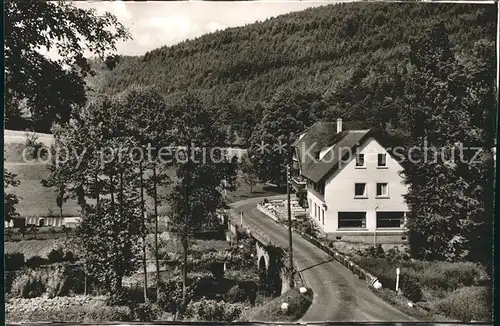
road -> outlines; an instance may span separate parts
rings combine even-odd
[[[336,322],[348,321],[353,322],[394,322],[415,321],[415,319],[405,314],[376,296],[369,288],[367,284],[362,281],[344,266],[334,260],[327,254],[305,240],[300,235],[293,233],[293,254],[299,268],[303,275],[307,284],[314,292],[312,304],[300,321],[305,322],[331,321]],[[264,199],[261,198],[253,198],[231,203],[231,208],[237,212],[243,211],[243,218],[248,219],[281,246],[288,249],[288,233],[287,229],[275,222],[264,214],[257,210],[256,204]]]

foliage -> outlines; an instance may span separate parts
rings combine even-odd
[[[111,290],[120,292],[122,277],[129,275],[137,269],[140,249],[138,245],[139,240],[140,220],[136,217],[140,215],[135,208],[125,205],[118,208],[116,203],[114,206],[111,201],[102,199],[97,211],[93,211],[87,210],[80,226],[79,233],[85,239],[82,243],[86,253],[86,266],[90,273]]]
[[[4,206],[4,220],[8,222],[12,220],[12,218],[19,215],[16,210],[15,205],[19,204],[19,200],[16,195],[11,193],[7,193],[7,189],[11,187],[15,187],[19,185],[20,181],[16,179],[17,175],[4,169]]]
[[[277,322],[296,321],[300,319],[308,309],[312,302],[313,293],[310,288],[305,294],[301,294],[297,288],[293,288],[284,294],[265,303],[264,305],[256,307],[249,312],[247,316],[244,316],[246,320],[254,322],[255,321]],[[288,312],[286,315],[281,309],[282,303],[288,303]]]
[[[10,293],[13,297],[24,298],[31,298],[40,296],[45,294],[50,298],[57,296],[65,296],[77,293],[83,293],[84,289],[84,277],[82,269],[71,269],[66,266],[62,265],[54,268],[32,269],[28,269],[24,271],[15,278],[12,284]]]
[[[465,287],[458,289],[451,293],[448,297],[437,302],[433,307],[434,312],[443,314],[449,318],[456,319],[463,322],[469,322],[473,321],[480,322],[491,322],[492,318],[492,292],[491,288],[485,287],[476,287]]]
[[[257,172],[254,165],[249,158],[247,153],[245,153],[241,159],[240,168],[244,182],[250,187],[250,193],[254,192],[253,191],[253,187],[257,184]]]
[[[237,165],[235,160],[230,161],[222,156],[222,152],[213,150],[223,146],[225,142],[225,135],[218,127],[207,109],[199,99],[188,93],[178,99],[172,106],[172,111],[174,130],[169,131],[174,134],[168,138],[175,146],[188,146],[184,154],[187,159],[176,162],[177,168],[176,175],[178,180],[168,198],[172,211],[172,221],[181,236],[184,259],[187,259],[188,249],[188,237],[203,228],[212,221],[217,221],[217,209],[224,206],[223,190],[233,191],[236,186],[236,171]],[[184,271],[184,287],[186,287],[187,278],[187,271]],[[208,157],[205,153],[211,153]]]
[[[101,85],[103,93],[116,93],[133,84],[156,85],[160,93],[174,98],[188,89],[193,91],[217,113],[217,117],[223,124],[228,125],[248,142],[251,132],[261,120],[264,103],[268,102],[279,87],[299,91],[306,89],[325,95],[328,105],[321,118],[332,121],[339,117],[347,121],[359,120],[366,127],[393,120],[397,123],[403,118],[399,114],[402,108],[401,79],[398,75],[403,72],[408,62],[409,40],[431,22],[441,19],[446,21],[456,52],[467,56],[471,44],[483,37],[494,42],[496,30],[496,12],[493,6],[485,5],[471,7],[465,4],[412,3],[399,6],[382,3],[347,3],[319,7],[292,13],[241,27],[227,29],[206,35],[171,46],[165,46],[151,51],[140,57],[124,57],[112,72],[103,67],[96,80],[102,81]],[[96,69],[104,64],[94,61]],[[420,17],[410,21],[405,17]]]
[[[46,147],[42,142],[38,141],[38,135],[35,133],[28,133],[28,132],[24,135],[26,135],[25,148],[28,150],[27,153],[31,158],[37,160],[41,160],[46,159],[48,152]]]
[[[31,273],[24,273],[16,278],[13,283],[11,287],[11,295],[15,297],[26,298],[32,298],[40,296],[46,292],[46,287],[39,275],[34,275]]]
[[[62,249],[63,248],[59,248],[51,250],[47,256],[48,262],[51,263],[58,263],[63,261],[64,259],[64,253]]]
[[[309,218],[298,218],[294,220],[292,220],[292,227],[301,231],[310,236],[314,238],[317,238],[319,234],[319,230],[317,225]],[[286,227],[288,227],[288,222],[282,221],[282,223],[286,223]]]
[[[407,297],[410,301],[415,302],[420,302],[423,296],[421,287],[416,278],[405,275],[403,275],[400,280],[400,288],[405,297]]]
[[[88,304],[85,305],[58,307],[44,305],[38,309],[20,312],[18,311],[10,311],[6,314],[9,321],[31,321],[35,320],[39,322],[55,322],[78,323],[114,322],[125,321],[131,321],[131,313],[129,307],[119,306],[114,306],[112,307],[101,304]]]
[[[485,39],[475,43],[473,52],[465,61],[459,60],[450,43],[448,30],[443,22],[437,22],[421,35],[410,42],[410,63],[406,86],[406,109],[404,113],[410,135],[407,141],[407,147],[414,146],[422,150],[419,154],[407,159],[404,173],[409,190],[405,198],[409,206],[408,223],[412,255],[419,258],[454,260],[468,259],[490,264],[491,258],[493,183],[494,171],[491,150],[494,145],[495,127],[491,121],[495,120],[494,79],[491,69],[494,65],[493,58],[484,50],[493,44]],[[480,148],[480,155],[470,148]]]
[[[182,282],[178,279],[172,279],[165,282],[160,282],[160,288],[159,295],[157,302],[160,307],[166,311],[176,313],[180,307],[182,300]]]
[[[132,312],[133,320],[135,320],[143,322],[150,322],[156,319],[155,308],[154,310],[155,307],[149,303],[142,303],[138,305],[133,307]]]
[[[226,295],[226,301],[230,303],[243,302],[247,299],[248,295],[239,285],[234,285],[234,286],[230,288]]]
[[[129,307],[123,306],[113,306],[111,307],[107,306],[93,305],[86,314],[84,320],[87,322],[114,321],[112,322],[121,321],[131,321],[131,312]]]
[[[212,262],[210,268],[212,275],[216,280],[220,280],[224,278],[224,263],[222,262]]]
[[[273,97],[269,105],[264,110],[262,119],[254,130],[250,139],[249,157],[260,179],[266,181],[276,184],[280,187],[286,184],[286,165],[291,163],[291,159],[293,154],[291,145],[295,140],[299,132],[301,132],[311,125],[317,119],[317,115],[325,106],[319,93],[292,91],[289,89],[279,89]]]
[[[21,269],[24,265],[25,261],[25,257],[23,253],[7,253],[5,254],[4,255],[4,262],[5,270],[8,271],[12,271]]]
[[[38,131],[49,132],[52,123],[56,121],[67,122],[75,106],[82,105],[85,101],[85,83],[83,79],[91,70],[87,61],[83,56],[84,51],[89,51],[93,54],[103,58],[115,49],[116,43],[129,37],[125,29],[110,12],[100,16],[93,10],[77,8],[71,3],[65,1],[57,2],[32,2],[5,1],[5,28],[7,35],[5,39],[5,64],[6,102],[9,113],[6,127],[15,129],[18,125],[20,112],[16,111],[19,100],[25,100],[33,122],[33,127]],[[60,59],[51,59],[41,53],[39,49],[48,51],[56,50]]]
[[[401,279],[405,277],[415,280],[424,290],[431,291],[437,296],[443,296],[448,292],[464,286],[475,286],[484,284],[488,282],[488,277],[484,267],[474,263],[468,262],[423,261],[406,259],[396,260],[389,257],[381,258],[377,258],[370,256],[361,257],[355,256],[352,260],[372,274],[376,276],[385,288],[395,289],[396,279],[396,268],[399,267],[401,271]]]
[[[37,240],[37,235],[39,231],[39,230],[38,226],[34,225],[29,225],[29,226],[26,231],[26,232],[31,234],[33,235],[33,239]]]
[[[118,306],[129,305],[131,304],[129,292],[128,291],[124,289],[120,289],[120,290],[115,291],[108,296],[105,303],[109,306]]]
[[[39,256],[34,256],[26,260],[25,265],[30,268],[36,268],[41,266],[42,265],[48,264],[48,260]]]
[[[191,320],[202,321],[224,321],[228,322],[237,320],[241,313],[243,307],[239,304],[234,304],[226,303],[223,301],[219,301],[202,299],[202,300],[193,302],[188,305],[186,311],[185,316]]]

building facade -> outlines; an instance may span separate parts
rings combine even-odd
[[[294,143],[296,150],[296,160],[300,162],[300,176],[306,180],[308,215],[331,240],[371,243],[407,243],[405,220],[408,208],[404,198],[407,188],[400,174],[404,168],[390,155],[377,139],[376,133],[371,130],[360,130],[342,131],[342,121],[337,121],[337,127],[332,136],[332,123],[319,122],[311,127],[302,138],[306,142],[298,141]],[[316,136],[306,138],[310,131]],[[316,139],[319,135],[323,139]]]

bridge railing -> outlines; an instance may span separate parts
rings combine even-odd
[[[238,231],[244,233],[250,234],[260,242],[273,247],[278,248],[282,251],[283,258],[285,258],[285,261],[290,259],[289,254],[284,248],[277,243],[270,237],[265,234],[260,228],[247,219],[242,219],[233,211],[227,211],[226,213],[228,217],[230,223],[236,226]],[[300,282],[303,286],[307,286],[305,279],[297,264],[296,260],[293,260],[294,270],[295,268],[294,275],[298,276]],[[289,264],[285,264],[285,268],[287,268]]]

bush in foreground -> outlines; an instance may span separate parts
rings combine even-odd
[[[404,275],[401,279],[401,287],[400,287],[403,294],[406,298],[413,302],[418,302],[422,300],[423,295],[422,290],[419,284],[417,279]]]
[[[434,312],[443,314],[452,319],[457,319],[463,322],[477,321],[484,322],[488,322],[492,320],[492,312],[491,289],[487,287],[474,287],[464,287],[454,291],[448,297],[437,302],[433,308]]]
[[[240,316],[243,308],[242,304],[228,303],[221,301],[202,299],[202,300],[189,303],[186,309],[185,316],[186,320],[205,321],[236,321]]]
[[[301,294],[297,288],[294,288],[279,297],[265,303],[264,305],[256,307],[243,317],[245,320],[252,321],[263,321],[270,322],[277,321],[281,322],[290,321],[295,321],[301,318],[312,303],[313,292],[310,288],[305,294]],[[281,306],[284,302],[288,303],[288,313],[286,314],[281,311]]]
[[[25,257],[23,253],[11,253],[9,254],[4,254],[5,266],[5,270],[8,271],[12,271],[21,269],[24,265],[25,261]]]
[[[57,296],[65,296],[74,293],[82,293],[84,289],[84,276],[82,270],[70,270],[65,266],[58,266],[54,268],[34,269],[28,269],[19,274],[14,280],[11,287],[10,294],[12,297],[19,298],[32,298],[40,296],[46,293],[49,298]]]
[[[66,322],[73,323],[90,322],[94,323],[99,322],[110,322],[131,321],[132,319],[130,308],[122,306],[116,306],[112,307],[103,305],[86,305],[82,306],[71,306],[62,308],[50,307],[45,306],[35,310],[27,312],[22,312],[15,310],[8,312],[6,317],[9,322],[31,322],[35,321],[40,322]]]

